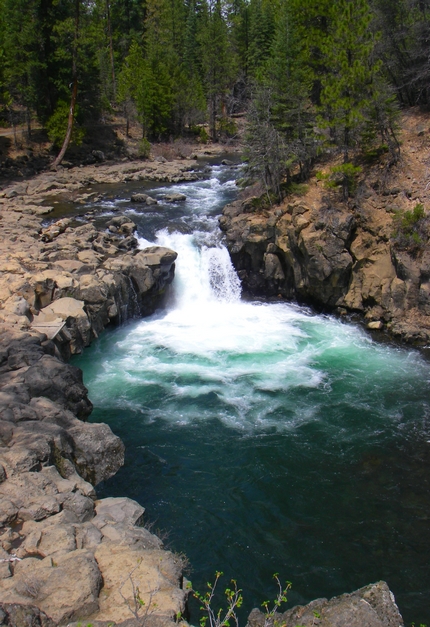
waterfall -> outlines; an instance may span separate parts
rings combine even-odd
[[[223,302],[239,302],[241,294],[240,281],[231,262],[227,249],[219,241],[215,241],[211,233],[196,232],[190,235],[175,233],[169,234],[165,229],[158,234],[157,244],[174,249],[178,253],[173,290],[174,294],[172,306],[183,308],[194,307],[210,307],[214,301]]]

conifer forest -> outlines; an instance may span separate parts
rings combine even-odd
[[[421,0],[0,0],[0,116],[6,124],[19,111],[30,132],[35,119],[46,128],[51,140],[61,147],[72,112],[71,140],[79,143],[87,126],[98,122],[111,112],[120,110],[125,119],[141,125],[142,137],[151,142],[185,136],[214,141],[236,134],[235,114],[247,115],[246,155],[249,177],[260,180],[277,195],[281,182],[288,181],[293,171],[305,179],[318,154],[328,146],[344,156],[337,175],[343,178],[345,195],[355,173],[350,154],[367,147],[389,151],[395,161],[398,150],[395,128],[398,108],[429,104],[430,90],[429,40],[430,36],[430,1]]]

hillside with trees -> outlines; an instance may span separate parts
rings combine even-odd
[[[395,129],[398,108],[430,104],[428,44],[430,33],[430,3],[426,0],[255,0],[25,0],[0,0],[0,118],[4,125],[25,124],[29,138],[35,123],[43,126],[58,153],[66,137],[73,143],[80,143],[87,129],[114,113],[123,115],[127,125],[139,123],[144,141],[153,142],[184,136],[214,141],[236,135],[235,114],[246,113],[248,121],[245,152],[248,163],[247,180],[259,179],[275,196],[282,196],[281,188],[292,176],[306,178],[317,158],[327,150],[342,157],[333,176],[341,185],[347,199],[357,171],[351,156],[358,151],[387,150],[395,163],[399,150]]]

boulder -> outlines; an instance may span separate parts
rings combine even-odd
[[[25,605],[13,603],[0,603],[0,624],[5,627],[56,627],[56,623],[48,616],[37,607],[33,605]]]
[[[102,586],[102,578],[99,568],[92,552],[80,549],[55,558],[47,557],[41,560],[29,557],[17,563],[13,577],[7,580],[3,580],[2,598],[3,602],[23,604],[28,603],[36,606],[58,623],[89,616],[99,609],[99,593]]]
[[[84,309],[84,301],[69,297],[64,297],[54,301],[48,306],[41,310],[33,322],[33,326],[40,329],[50,324],[54,325],[62,321],[66,322],[69,329],[72,329],[75,342],[72,353],[81,352],[82,348],[89,345],[92,338],[91,328],[91,324]],[[87,297],[87,301],[94,297],[91,291],[92,286],[85,282],[84,275],[80,284],[80,294]],[[96,285],[98,288],[98,281]]]
[[[269,624],[279,624],[288,627],[314,627],[318,625],[326,627],[403,627],[404,624],[393,595],[385,582],[381,581],[364,587],[350,594],[346,594],[330,599],[318,599],[305,606],[297,606],[283,613],[275,615],[276,623],[272,620]],[[254,609],[248,617],[248,627],[262,627],[267,624],[265,614],[260,610]]]
[[[56,402],[61,406],[69,410],[79,418],[84,419],[91,413],[92,405],[87,396],[87,391],[82,382],[82,373],[78,368],[63,363],[56,358],[49,355],[44,355],[37,363],[37,365],[31,366],[27,369],[24,375],[24,381],[29,391],[31,397],[45,397]]]
[[[142,620],[144,616],[151,615],[170,621],[184,611],[187,592],[180,587],[182,564],[179,558],[175,558],[172,554],[163,550],[132,550],[126,546],[117,546],[108,542],[100,544],[95,553],[95,557],[103,577],[104,586],[100,598],[100,611],[93,617],[100,621],[107,621],[118,622],[132,618],[136,616]],[[138,587],[143,606],[136,602],[135,591]]]
[[[172,193],[168,194],[165,194],[162,199],[166,202],[170,203],[177,202],[182,202],[186,200],[186,195],[178,193]]]
[[[114,522],[132,525],[138,525],[142,523],[145,509],[136,502],[126,497],[120,497],[112,498],[106,498],[96,502],[96,517],[94,522],[98,527],[102,521],[105,525],[108,522]]]
[[[149,205],[153,205],[158,204],[157,200],[146,194],[142,193],[136,193],[131,196],[130,200],[133,202],[137,203],[141,203]]]
[[[124,463],[124,445],[119,437],[115,436],[112,432],[109,426],[103,423],[81,423],[77,421],[74,426],[67,431],[72,438],[74,443],[73,458],[74,464],[78,472],[83,479],[93,485],[96,485],[114,475]]]

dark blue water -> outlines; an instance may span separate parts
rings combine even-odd
[[[192,568],[190,576],[195,587],[203,591],[217,569],[225,572],[225,584],[233,576],[245,592],[245,613],[276,593],[272,576],[277,571],[282,581],[291,580],[290,605],[346,592],[380,579],[387,580],[407,621],[430,622],[429,592],[430,446],[429,401],[430,365],[416,352],[378,345],[357,328],[292,305],[241,302],[239,284],[220,241],[214,217],[235,192],[229,168],[216,168],[210,181],[174,186],[189,196],[186,203],[170,212],[166,204],[147,214],[134,213],[143,237],[170,246],[179,252],[174,289],[165,310],[152,317],[106,333],[74,363],[81,367],[95,408],[92,419],[107,422],[126,444],[126,466],[111,480],[98,488],[101,496],[126,495],[142,503],[155,526],[170,533],[167,542],[174,550],[187,554]]]

